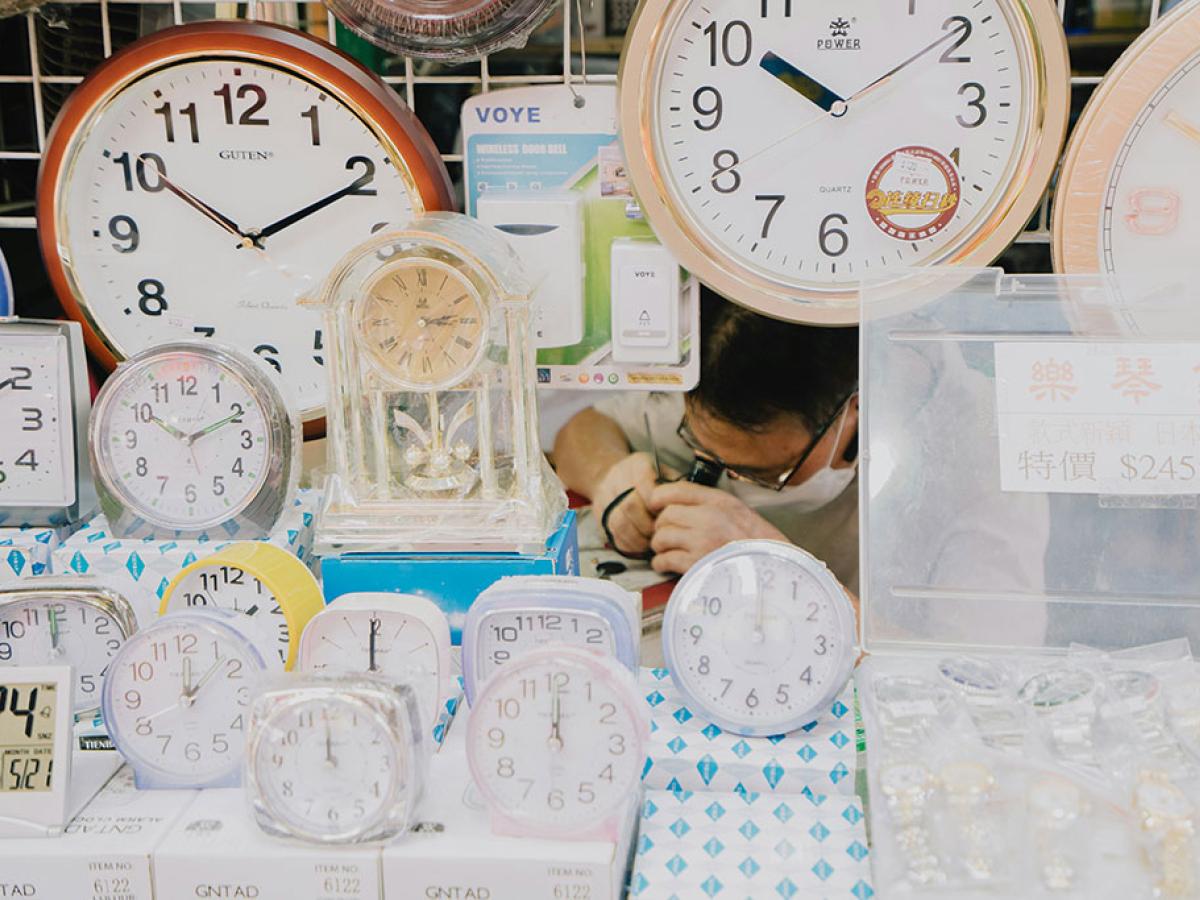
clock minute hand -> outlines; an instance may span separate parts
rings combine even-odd
[[[767,51],[760,59],[758,66],[823,110],[836,117],[844,115],[847,109],[846,100],[772,51]]]
[[[360,189],[366,182],[360,177],[348,185],[309,205],[251,234],[255,241],[269,237],[312,215],[344,197]]]
[[[949,32],[909,57],[899,64],[852,95],[847,102],[852,103],[864,97],[888,82],[897,74],[946,42],[959,36],[967,29],[968,25],[960,25],[959,27]]]
[[[217,430],[242,415],[244,413],[236,413],[214,423],[213,423],[198,431],[185,436],[184,439],[189,446],[200,438]]]
[[[144,165],[148,163],[152,163],[160,181],[168,190],[231,234],[242,239],[242,246],[251,246],[255,242],[235,222],[169,179],[163,169],[152,156],[143,153],[138,159]]]

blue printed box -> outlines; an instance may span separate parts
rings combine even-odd
[[[109,533],[108,524],[102,514],[95,516],[52,553],[52,569],[55,574],[86,574],[100,577],[106,585],[123,594],[133,605],[139,626],[143,627],[157,616],[163,594],[173,577],[184,567],[233,543],[222,533],[196,540],[115,539]],[[319,493],[311,490],[300,490],[292,506],[283,516],[267,540],[309,564],[312,549],[314,513],[319,503]]]
[[[639,900],[688,900],[705,897],[756,900],[783,898],[866,900],[873,896],[868,845],[861,802],[857,797],[812,794],[796,795],[676,791],[647,791],[643,804],[630,896]]]
[[[724,731],[688,708],[678,694],[666,669],[641,669],[639,684],[652,712],[650,743],[644,782],[648,789],[777,793],[854,794],[856,757],[852,681],[817,720],[791,734],[771,737],[744,737]]]
[[[47,527],[39,526],[24,526],[18,527],[0,528],[0,586],[29,577],[50,574],[52,553],[74,530],[74,526]]]

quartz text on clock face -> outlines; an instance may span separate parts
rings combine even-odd
[[[710,247],[764,278],[817,290],[842,290],[890,268],[934,263],[958,251],[993,214],[1009,187],[1030,134],[1030,55],[1014,4],[1003,0],[984,0],[965,6],[940,0],[855,4],[856,13],[840,2],[783,0],[692,0],[681,12],[659,58],[653,140],[671,203]]]
[[[298,298],[316,292],[322,279],[347,249],[385,222],[406,222],[413,212],[407,175],[398,171],[373,131],[352,108],[308,79],[272,65],[236,60],[206,59],[179,62],[151,72],[121,91],[92,127],[70,167],[62,211],[73,279],[104,334],[126,357],[151,345],[184,338],[210,337],[262,355],[289,385],[307,419],[323,410],[326,384],[320,313],[295,304]]]

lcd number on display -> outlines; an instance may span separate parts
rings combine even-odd
[[[57,686],[53,683],[22,683],[18,684],[0,684],[0,794],[46,792],[51,790],[55,731],[55,708],[57,697]]]

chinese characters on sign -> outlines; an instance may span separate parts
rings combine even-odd
[[[1146,495],[1200,494],[1200,344],[1161,344],[1036,342],[996,344],[996,381],[1002,489],[1006,491]]]

